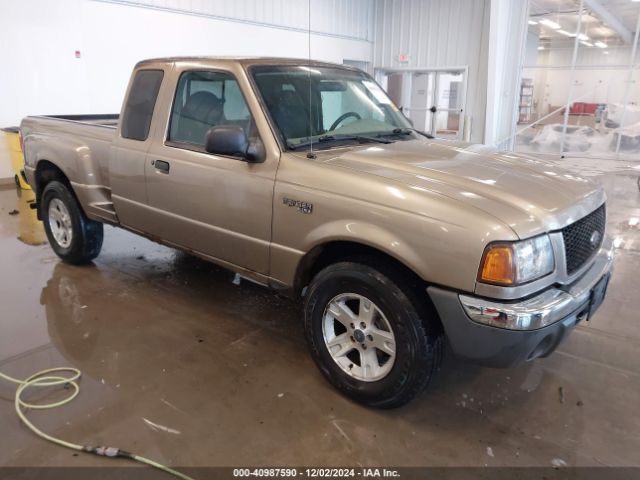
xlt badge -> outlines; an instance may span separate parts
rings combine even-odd
[[[313,210],[313,205],[314,204],[298,200],[291,199],[286,197],[283,198],[283,203],[288,206],[297,208],[298,211],[305,214],[311,214]]]

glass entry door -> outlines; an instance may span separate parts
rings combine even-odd
[[[462,103],[463,99],[464,76],[463,72],[434,72],[434,83],[432,104],[428,111],[431,113],[431,127],[430,134],[438,137],[462,139],[463,107]]]
[[[432,134],[433,120],[433,115],[430,109],[434,101],[434,90],[435,74],[427,72],[415,72],[410,75],[411,83],[410,81],[411,88],[409,104],[402,109],[413,122],[415,128]]]
[[[379,72],[378,79],[396,104],[400,106],[404,114],[411,119],[416,129],[427,132],[438,138],[462,139],[464,134],[464,112],[466,87],[464,70],[419,70],[421,71],[385,72]]]

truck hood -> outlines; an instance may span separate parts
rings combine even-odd
[[[589,180],[559,168],[555,165],[533,157],[499,151],[487,146],[437,140],[431,140],[427,138],[395,142],[391,144],[373,144],[349,150],[340,154],[319,152],[319,160],[334,165],[381,177],[410,186],[420,187],[459,201],[483,211],[505,223],[521,238],[559,229],[588,214],[605,201],[605,195],[601,186]]]

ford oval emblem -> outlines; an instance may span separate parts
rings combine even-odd
[[[600,241],[601,237],[601,235],[599,231],[595,230],[591,235],[589,240],[591,245],[593,248],[597,247]]]

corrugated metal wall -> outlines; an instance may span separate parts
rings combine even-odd
[[[490,0],[376,0],[376,23],[374,46],[374,67],[386,69],[421,69],[451,67],[468,67],[466,113],[470,116],[472,137],[473,141],[482,141],[483,137],[487,79],[487,51],[489,26]],[[405,63],[398,62],[398,54],[409,54],[409,61]]]
[[[353,39],[373,41],[374,21],[374,0],[309,0],[218,0],[93,0],[97,1],[165,10],[185,14],[204,16],[214,18],[252,23],[282,28],[307,31],[309,24],[309,2],[311,9],[311,30],[316,33]]]
[[[382,67],[434,67],[470,65],[478,59],[482,42],[478,41],[483,36],[483,28],[486,23],[490,0],[376,0],[376,10],[375,65]],[[410,54],[410,60],[407,64],[398,62],[397,56],[401,53]]]

